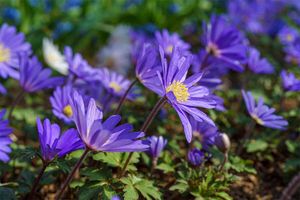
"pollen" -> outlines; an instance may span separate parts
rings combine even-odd
[[[72,109],[70,105],[68,105],[64,107],[63,112],[67,117],[72,117],[73,113]]]
[[[9,60],[10,58],[10,51],[7,47],[6,49],[0,42],[0,62],[5,62]]]
[[[215,57],[219,57],[221,53],[217,45],[213,44],[214,43],[209,43],[206,48],[206,51],[210,54],[214,55]]]
[[[177,101],[180,102],[186,102],[188,99],[190,95],[188,91],[188,88],[182,83],[178,81],[176,81],[174,82],[166,88],[166,92],[168,93],[168,92],[172,91],[175,96]]]
[[[166,49],[166,50],[168,53],[172,53],[173,49],[173,45],[168,45]]]
[[[291,34],[287,34],[286,39],[287,41],[291,42],[293,40],[293,36]]]
[[[116,92],[120,92],[122,88],[118,83],[114,82],[110,82],[109,87],[111,88]]]
[[[263,125],[264,125],[264,121],[259,118],[256,114],[251,114],[251,116],[258,124]]]

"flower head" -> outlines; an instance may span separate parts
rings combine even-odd
[[[237,71],[243,71],[243,67],[242,65],[246,59],[246,46],[242,43],[244,43],[244,38],[242,34],[236,28],[232,26],[222,17],[212,16],[210,23],[204,25],[204,34],[203,41],[206,48],[207,53],[211,56],[217,61],[223,62],[225,66]]]
[[[3,109],[0,113],[0,150],[0,160],[4,162],[8,162],[10,159],[8,155],[11,151],[11,149],[9,146],[12,142],[12,141],[9,136],[12,132],[13,131],[11,127],[9,127],[9,121],[3,119],[6,111],[4,110]]]
[[[188,159],[191,164],[195,166],[198,166],[202,164],[205,158],[205,153],[202,151],[196,148],[193,149],[188,152]]]
[[[61,135],[61,131],[59,126],[56,124],[51,124],[49,120],[50,119],[45,119],[43,123],[41,121],[38,117],[37,119],[37,125],[38,131],[41,150],[42,156],[45,161],[49,161],[53,160],[55,156],[62,157],[67,154],[73,151],[80,149],[82,149],[84,146],[82,142],[78,136],[78,132],[74,129],[70,129],[66,131]]]
[[[180,48],[183,52],[188,52],[190,47],[190,45],[182,40],[177,33],[170,34],[167,30],[163,29],[162,32],[156,32],[155,35],[158,46],[161,46],[164,51],[165,54],[169,56],[172,54],[173,48],[178,47],[176,48]]]
[[[64,57],[59,50],[58,47],[53,44],[53,42],[46,38],[44,38],[43,41],[43,55],[45,60],[48,65],[60,73],[64,75],[67,75],[68,73],[68,65],[66,62]]]
[[[165,139],[161,136],[157,137],[158,136],[152,136],[147,139],[150,141],[150,151],[149,151],[152,156],[152,157],[157,158],[158,158],[160,154],[163,150],[167,143],[167,140]]]
[[[209,108],[207,109],[215,108],[216,102],[210,97],[210,93],[209,89],[203,86],[196,85],[200,80],[203,74],[199,73],[193,75],[187,78],[187,72],[191,64],[191,59],[192,59],[190,55],[182,55],[176,47],[173,52],[169,64],[165,56],[164,51],[160,48],[161,59],[162,65],[162,71],[158,75],[160,80],[161,86],[155,90],[159,91],[158,94],[166,97],[168,101],[173,107],[176,111],[179,116],[184,128],[185,135],[188,142],[190,142],[192,138],[192,127],[189,118],[191,116],[198,121],[205,121],[213,125],[214,125],[213,121],[203,112],[196,108]]]
[[[206,151],[210,151],[208,150],[214,145],[215,141],[215,139],[219,134],[217,127],[211,125],[205,122],[199,122],[195,120],[192,118],[190,118],[191,123],[194,137],[199,138],[201,144],[203,149]]]
[[[23,55],[20,59],[20,79],[19,81],[21,86],[25,91],[30,92],[34,92],[48,88],[52,88],[59,85],[63,83],[63,78],[59,77],[50,77],[51,75],[51,70],[49,69],[43,69],[41,64],[36,57],[29,58],[27,55]]]
[[[300,39],[294,42],[294,43],[289,45],[284,48],[284,50],[286,54],[285,60],[290,63],[299,65],[300,63]]]
[[[254,48],[249,48],[249,55],[247,64],[250,69],[251,70],[256,73],[259,74],[270,74],[274,72],[274,68],[273,67],[269,62],[268,60],[264,58],[260,58],[260,54],[258,50]]]
[[[300,80],[296,78],[296,76],[292,73],[290,73],[286,72],[288,71],[282,70],[280,76],[281,74],[282,84],[283,88],[287,91],[300,91]]]
[[[70,103],[73,111],[73,118],[80,136],[86,147],[95,151],[114,152],[124,152],[147,151],[149,148],[149,142],[145,140],[138,140],[144,136],[144,132],[132,132],[132,125],[128,124],[116,125],[121,121],[121,117],[118,115],[113,115],[111,116],[103,122],[102,121],[103,112],[97,108],[95,100],[91,98],[89,101],[87,108],[85,105],[82,96],[75,91],[71,97]]]
[[[279,31],[278,36],[278,37],[280,41],[283,45],[287,45],[291,44],[296,41],[299,37],[299,33],[295,28],[287,26],[285,26]]]
[[[254,119],[257,124],[270,128],[283,130],[288,125],[287,121],[283,119],[283,117],[273,114],[276,110],[273,108],[269,108],[268,106],[264,105],[263,99],[261,96],[258,100],[257,104],[256,105],[255,100],[251,93],[252,92],[246,92],[242,90],[243,97],[249,114]]]
[[[72,120],[73,112],[69,102],[70,97],[73,90],[71,86],[69,85],[62,87],[57,87],[53,93],[53,96],[49,98],[52,106],[54,115],[63,120],[67,123],[70,123]]]
[[[31,53],[31,48],[30,44],[26,43],[24,34],[20,33],[17,33],[16,28],[12,26],[8,26],[7,24],[3,24],[0,29],[0,74],[3,78],[7,78],[7,76],[14,77],[12,78],[18,79],[19,77],[18,69],[19,67],[19,55],[25,53]]]

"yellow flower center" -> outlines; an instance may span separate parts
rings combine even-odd
[[[286,39],[287,41],[291,42],[293,40],[293,36],[291,34],[287,34]]]
[[[188,91],[188,88],[182,83],[178,81],[174,81],[173,83],[166,88],[166,92],[168,93],[168,92],[172,91],[175,96],[177,101],[180,102],[186,102],[188,99],[190,95]]]
[[[10,51],[7,47],[6,49],[0,42],[0,62],[5,62],[9,60],[10,58]]]
[[[169,45],[166,49],[166,50],[168,53],[172,53],[173,49],[173,45]]]
[[[68,105],[64,107],[63,112],[67,117],[72,117],[73,113],[72,109],[70,105]]]
[[[210,54],[214,55],[215,57],[219,57],[221,53],[218,47],[216,47],[218,46],[212,43],[209,43],[206,48],[206,51]]]
[[[253,114],[251,114],[251,116],[258,124],[263,125],[264,125],[264,123],[257,115]]]
[[[116,92],[120,92],[122,88],[119,84],[115,82],[111,82],[109,85],[110,89],[111,88]]]

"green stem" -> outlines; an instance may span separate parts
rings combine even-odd
[[[8,115],[9,122],[11,119],[13,111],[16,106],[21,100],[24,96],[25,95],[25,91],[22,89],[18,94],[13,102]]]

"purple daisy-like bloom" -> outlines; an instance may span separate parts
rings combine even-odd
[[[188,52],[190,47],[190,45],[182,40],[178,34],[176,33],[171,34],[166,30],[165,29],[161,31],[163,32],[155,32],[155,35],[158,46],[161,46],[163,49],[165,54],[169,56],[171,56],[173,49],[174,48],[176,47],[181,49],[181,51],[186,52]]]
[[[264,105],[264,102],[262,97],[259,98],[257,103],[256,105],[255,100],[251,93],[252,92],[246,92],[242,89],[242,93],[249,115],[254,119],[257,124],[267,127],[271,128],[276,129],[284,130],[288,123],[283,117],[273,114],[276,110],[273,108],[269,108],[268,106]]]
[[[159,80],[157,75],[157,71],[161,71],[162,69],[159,54],[158,47],[149,43],[145,44],[144,45],[138,56],[137,61],[135,72],[136,72],[136,76],[143,85],[149,89],[154,91],[156,92],[160,92],[155,90],[160,87],[158,86],[160,85]]]
[[[150,141],[150,151],[149,151],[152,156],[152,157],[157,158],[158,158],[160,154],[163,150],[167,143],[167,140],[165,139],[161,136],[157,137],[158,136],[152,136],[148,138],[148,141]]]
[[[60,77],[50,77],[52,71],[49,69],[43,69],[41,64],[36,57],[29,58],[28,55],[23,55],[20,59],[20,78],[19,82],[22,88],[27,92],[34,92],[48,88],[52,88],[62,84],[64,80],[64,79]]]
[[[106,68],[102,68],[101,71],[100,75],[98,77],[102,84],[109,94],[114,95],[112,96],[122,97],[130,85],[132,83],[122,75],[117,73],[118,72],[111,71]],[[135,96],[134,92],[129,92],[129,93],[126,98],[133,100],[135,97]]]
[[[68,63],[69,71],[73,76],[76,76],[73,78],[79,78],[83,80],[89,80],[89,78],[92,74],[92,72],[93,72],[91,67],[87,62],[82,56],[81,54],[77,53],[73,53],[72,49],[71,48],[67,46],[64,50],[64,54],[66,62]]]
[[[102,123],[102,118],[103,114],[101,110],[97,108],[95,100],[91,98],[87,107],[85,105],[82,96],[75,91],[71,97],[70,103],[73,111],[73,119],[75,123],[80,136],[82,140],[85,144],[87,149],[88,148],[95,151],[114,152],[130,152],[145,151],[149,150],[149,142],[146,140],[140,140],[140,138],[144,137],[144,132],[132,132],[133,126],[129,124],[116,125],[121,121],[121,117],[118,115],[112,115]]]
[[[202,164],[205,158],[205,153],[202,151],[196,148],[193,149],[188,152],[188,159],[191,164],[195,166],[198,166]]]
[[[279,31],[278,36],[278,37],[280,41],[283,45],[287,45],[291,44],[296,41],[299,37],[299,33],[295,28],[287,26],[285,26]]]
[[[182,123],[187,141],[190,142],[192,138],[192,127],[189,118],[190,114],[196,121],[206,121],[211,124],[214,125],[213,121],[203,112],[196,108],[209,108],[207,109],[215,108],[216,102],[210,97],[210,93],[209,89],[203,86],[196,85],[200,80],[203,74],[204,73],[198,73],[191,76],[187,78],[187,74],[189,67],[190,69],[192,59],[191,55],[182,55],[177,47],[174,49],[169,64],[162,48],[160,48],[161,61],[162,65],[162,71],[158,73],[161,84],[156,90],[160,96],[165,96],[170,104],[171,104],[176,111]]]
[[[282,70],[280,75],[282,80],[282,84],[283,88],[287,91],[300,91],[300,80],[296,78],[296,76],[292,73],[288,73],[287,71],[283,70]]]
[[[78,135],[78,132],[74,129],[70,129],[66,131],[61,135],[61,131],[59,126],[56,124],[51,124],[49,120],[50,119],[45,119],[43,123],[41,121],[38,117],[37,119],[37,125],[39,137],[40,145],[42,156],[45,161],[49,161],[54,160],[55,156],[62,157],[67,154],[73,151],[84,148],[84,146]]]
[[[299,65],[300,63],[300,39],[296,41],[292,44],[285,47],[284,50],[286,54],[285,60],[290,63],[291,63]]]
[[[210,148],[214,145],[215,141],[215,139],[219,134],[217,127],[213,126],[212,125],[205,122],[199,122],[191,118],[190,117],[191,126],[192,124],[193,136],[199,139],[203,149],[208,152]]]
[[[5,114],[6,110],[2,110],[0,113],[0,160],[4,162],[8,162],[10,159],[8,155],[11,151],[11,149],[9,145],[13,142],[12,141],[9,136],[12,132],[13,130],[9,125],[9,121],[3,119]]]
[[[248,53],[249,55],[247,65],[252,72],[259,74],[269,74],[274,73],[274,69],[272,65],[270,64],[268,60],[264,58],[260,58],[260,52],[256,49],[251,47],[250,49],[249,47]]]
[[[240,72],[244,70],[242,65],[246,60],[246,46],[242,43],[244,43],[244,37],[239,30],[232,26],[222,17],[212,16],[209,24],[204,24],[203,28],[204,34],[203,38],[203,42],[206,47],[207,53],[215,59],[224,63],[224,66],[228,67],[232,69]]]
[[[72,109],[69,103],[70,96],[73,90],[71,85],[66,85],[68,86],[61,87],[57,87],[53,93],[53,96],[50,97],[50,101],[53,109],[52,108],[52,113],[53,111],[54,115],[63,120],[67,123],[69,123],[72,121],[72,117],[73,113]]]
[[[3,24],[0,29],[0,74],[3,78],[7,78],[7,76],[14,77],[12,78],[19,79],[19,71],[18,73],[19,65],[19,55],[25,53],[31,53],[31,48],[30,44],[25,42],[25,37],[23,33],[17,33],[16,28],[12,26],[8,26],[7,24]]]

